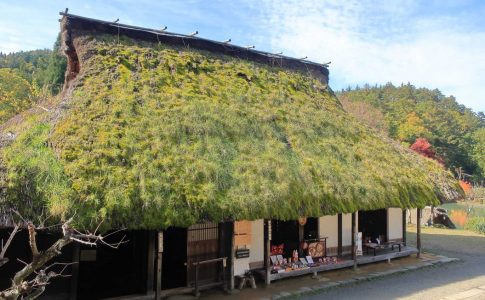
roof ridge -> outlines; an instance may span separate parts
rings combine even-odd
[[[196,45],[190,45],[190,42],[196,43],[203,43],[207,46],[205,48],[212,46],[220,49],[213,49],[217,52],[244,52],[252,55],[271,60],[276,60],[287,61],[290,65],[301,64],[305,66],[314,68],[316,67],[325,69],[324,73],[328,73],[328,67],[331,62],[325,63],[318,63],[304,59],[300,59],[283,55],[278,53],[273,53],[257,50],[251,47],[245,47],[227,43],[227,42],[213,40],[196,36],[170,32],[163,30],[159,30],[143,27],[119,23],[118,20],[114,21],[107,21],[71,14],[64,12],[58,13],[69,20],[77,20],[77,21],[94,23],[103,26],[113,27],[118,30],[121,29],[125,31],[139,32],[156,35],[157,39],[160,37],[165,37],[171,39],[181,39],[189,46],[193,46],[196,48],[201,48]],[[221,46],[224,51],[221,51]]]

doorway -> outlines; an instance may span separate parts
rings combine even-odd
[[[298,221],[294,220],[290,221],[272,220],[272,245],[283,245],[283,253],[284,257],[288,257],[292,256],[293,250],[297,250],[302,254],[301,243],[304,240],[312,240],[318,238],[318,218],[307,218],[305,225],[300,225]]]
[[[219,223],[204,223],[194,225],[188,228],[187,235],[187,277],[188,285],[192,287],[195,283],[196,275],[196,268],[194,263],[211,259],[215,259],[219,257]],[[199,267],[198,281],[202,284],[216,282],[218,281],[219,269],[216,264],[204,264]]]
[[[316,239],[319,237],[318,232],[318,218],[307,218],[307,221],[305,225],[304,226],[304,239],[307,240],[311,240]]]
[[[187,229],[178,227],[169,227],[164,233],[163,237],[164,243],[164,251],[162,261],[162,289],[169,289],[187,286],[187,269],[186,265],[187,259]]]
[[[104,245],[100,245],[95,248],[81,244],[79,258],[79,267],[77,295],[78,299],[100,299],[124,296],[128,295],[145,293],[146,289],[146,283],[148,243],[148,231],[143,231],[123,231],[110,234],[110,241],[116,242],[122,240],[124,236],[127,243],[121,243],[117,249]]]
[[[378,238],[381,243],[387,241],[387,209],[378,209],[380,210],[362,211],[358,211],[358,231],[362,233],[362,238],[363,242],[369,241],[376,243]]]

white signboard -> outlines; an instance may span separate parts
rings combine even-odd
[[[362,248],[362,232],[358,232],[356,236],[356,248],[357,246],[356,254],[357,256],[361,256],[363,255]]]
[[[97,255],[96,250],[81,250],[80,252],[80,256],[79,260],[82,262],[95,262],[96,260]]]

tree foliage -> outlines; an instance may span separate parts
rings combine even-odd
[[[470,183],[463,180],[460,180],[459,183],[461,187],[467,196],[472,192],[473,187]]]
[[[478,166],[483,174],[485,174],[485,128],[481,128],[473,132],[471,139],[472,147],[472,155]]]
[[[382,112],[377,108],[366,102],[351,101],[344,95],[340,95],[339,99],[344,109],[349,113],[354,116],[359,120],[387,136],[389,133],[389,128],[387,123]]]
[[[422,119],[414,112],[410,112],[399,126],[398,125],[397,134],[399,141],[411,142],[419,138],[428,137],[430,136],[430,131],[426,128]]]
[[[342,90],[338,95],[341,99],[355,103],[365,103],[380,111],[383,115],[389,129],[388,133],[391,138],[398,140],[409,145],[414,143],[417,138],[426,138],[435,148],[438,156],[443,159],[447,167],[453,170],[461,167],[467,174],[471,174],[474,180],[479,181],[485,177],[483,162],[483,152],[481,135],[485,127],[485,115],[481,112],[477,113],[463,105],[457,103],[453,96],[445,96],[437,89],[433,90],[422,88],[417,88],[408,83],[397,87],[389,83],[383,86],[372,86],[366,85],[362,88]]]
[[[436,152],[433,148],[431,144],[424,138],[418,138],[410,147],[412,150],[426,157],[437,160]]]
[[[13,69],[17,71],[17,74],[30,83],[33,89],[41,90],[45,87],[52,94],[57,94],[62,88],[64,80],[64,75],[66,68],[66,59],[60,52],[60,34],[53,46],[53,50],[47,49],[27,51],[22,51],[6,54],[4,53],[0,53],[0,69]]]
[[[0,70],[0,123],[4,122],[15,115],[31,106],[33,102],[32,88],[28,81],[21,77],[18,71],[14,69],[4,68]]]

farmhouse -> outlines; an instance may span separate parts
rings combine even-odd
[[[61,96],[42,109],[35,108],[2,126],[2,205],[4,213],[13,206],[25,217],[36,220],[47,213],[54,219],[66,219],[75,213],[77,228],[91,228],[103,221],[104,230],[127,229],[112,238],[127,234],[128,242],[117,249],[74,245],[63,253],[63,259],[79,262],[72,269],[72,277],[53,289],[71,298],[88,299],[107,298],[130,295],[163,296],[221,286],[227,290],[233,289],[247,272],[269,285],[274,280],[419,253],[419,249],[406,246],[405,210],[452,200],[460,195],[460,189],[451,175],[435,162],[417,155],[382,137],[347,114],[328,85],[329,66],[197,37],[103,21],[62,13],[61,27],[62,43],[68,62],[65,85]],[[8,274],[2,272],[0,284],[8,284]],[[9,227],[9,218],[2,218],[2,227]],[[55,233],[46,233],[46,240],[52,239]],[[18,241],[14,249],[21,249],[23,241]]]

